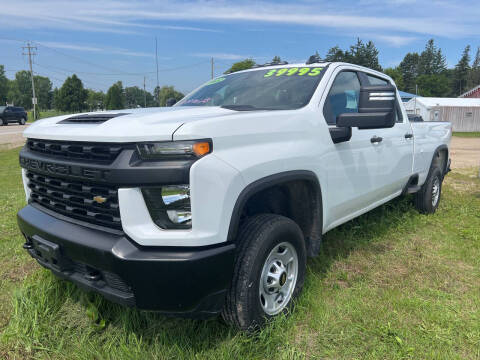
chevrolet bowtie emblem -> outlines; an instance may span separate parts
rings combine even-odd
[[[98,195],[93,197],[93,201],[94,201],[99,204],[105,203],[107,200],[108,199],[102,196]]]

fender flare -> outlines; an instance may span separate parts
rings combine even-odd
[[[433,163],[435,159],[435,156],[441,151],[446,151],[446,160],[444,165],[444,169],[441,169],[442,173],[443,177],[444,176],[447,174],[449,165],[449,149],[447,145],[445,144],[441,144],[433,152],[431,161],[428,175],[430,174]]]
[[[247,201],[256,194],[270,187],[284,183],[297,180],[310,182],[314,187],[316,208],[312,216],[317,218],[316,220],[318,225],[316,230],[318,234],[318,239],[305,239],[306,241],[317,240],[318,244],[311,244],[310,246],[313,250],[318,251],[323,228],[323,211],[322,190],[317,175],[311,171],[305,170],[293,170],[270,175],[259,179],[247,185],[241,192],[237,199],[233,209],[227,236],[227,242],[235,242],[236,239],[242,213]]]

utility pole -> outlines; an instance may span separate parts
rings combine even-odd
[[[215,78],[214,77],[214,60],[212,56],[211,61],[211,79]]]
[[[158,73],[158,51],[157,38],[155,35],[155,61],[157,65],[157,85],[156,89],[158,89],[157,91],[159,90]],[[157,101],[158,99],[158,94],[157,96]],[[159,103],[158,105],[160,105]]]
[[[36,106],[37,100],[35,92],[34,79],[32,63],[32,56],[36,55],[37,54],[32,51],[38,49],[34,46],[30,46],[30,42],[27,42],[27,46],[22,47],[23,50],[27,49],[28,53],[27,54],[23,53],[23,55],[28,55],[30,71],[31,75],[32,89],[33,98],[32,99],[33,106],[34,120],[36,120]]]
[[[146,77],[144,76],[143,86],[144,92],[144,105],[145,109],[147,107],[146,98]]]

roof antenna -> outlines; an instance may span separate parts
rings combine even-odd
[[[322,61],[321,57],[319,55],[317,51],[315,54],[310,56],[308,60],[306,62],[307,66],[309,64],[317,63],[321,63]]]

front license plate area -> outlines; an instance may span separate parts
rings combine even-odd
[[[54,243],[35,235],[31,238],[31,242],[33,246],[31,253],[41,264],[49,268],[59,271],[63,271],[65,268],[65,263],[66,263],[61,254],[61,250],[60,245]]]

